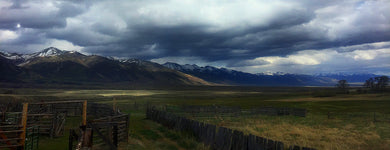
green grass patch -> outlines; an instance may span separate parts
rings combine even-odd
[[[157,133],[151,130],[143,130],[139,131],[143,136],[144,137],[149,140],[157,140],[161,138],[161,136]]]
[[[374,93],[360,94],[352,92],[348,94],[339,94],[331,88],[310,88],[302,87],[298,88],[248,87],[204,87],[200,88],[185,88],[178,90],[87,90],[37,89],[0,89],[0,102],[17,101],[40,101],[84,99],[90,101],[112,105],[114,97],[121,112],[131,114],[129,128],[129,143],[122,143],[120,149],[210,149],[192,138],[190,134],[170,130],[145,118],[145,104],[149,103],[163,109],[166,105],[174,108],[183,105],[205,105],[238,106],[244,109],[270,106],[275,107],[283,107],[306,108],[308,112],[307,117],[250,115],[244,115],[236,117],[226,117],[213,115],[198,117],[183,113],[179,114],[189,118],[250,133],[291,144],[313,147],[319,149],[353,149],[357,146],[363,149],[390,149],[390,93]],[[54,138],[42,137],[40,141],[40,149],[55,149],[67,147],[69,128],[77,128],[81,122],[77,119],[67,119],[63,137]],[[374,112],[378,121],[374,123]],[[323,145],[331,145],[334,147],[327,147]],[[328,113],[331,114],[328,120]]]

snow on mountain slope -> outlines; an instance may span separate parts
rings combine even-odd
[[[29,54],[25,54],[11,53],[3,51],[0,51],[0,56],[2,56],[10,60],[16,65],[20,65],[28,63],[31,60],[38,57],[46,57],[57,56],[65,54],[71,54],[84,55],[75,51],[70,51],[60,50],[54,47],[50,47],[45,49],[44,49],[41,51]]]
[[[4,79],[10,82],[12,78],[12,81],[21,81],[29,83],[52,83],[81,84],[100,83],[109,84],[107,83],[124,84],[134,86],[138,85],[144,87],[149,86],[153,87],[158,86],[165,87],[163,86],[202,85],[212,85],[212,84],[201,79],[181,72],[170,69],[156,63],[148,61],[136,59],[120,59],[113,57],[108,57],[96,55],[84,55],[77,52],[65,51],[52,47],[30,54],[16,54],[4,52],[0,53],[4,61],[9,63],[10,65],[2,62],[3,66],[12,66],[15,68],[21,68],[27,70],[27,73],[22,72],[24,76],[16,76],[17,72],[7,71],[9,67],[1,70],[6,70],[9,74],[0,76],[0,83]],[[18,56],[20,57],[14,59],[24,60],[21,62],[15,62],[12,58]],[[29,72],[33,74],[26,74]]]
[[[8,59],[12,60],[23,59],[22,54],[12,53],[7,52],[3,51],[0,51],[0,56],[1,56]]]
[[[127,63],[140,65],[144,62],[143,61],[138,59],[131,58],[129,59],[114,59],[117,60],[122,63]]]
[[[53,47],[49,47],[49,48],[43,50],[43,51],[35,53],[33,55],[41,57],[54,56],[60,55],[66,53],[66,51],[63,51]]]

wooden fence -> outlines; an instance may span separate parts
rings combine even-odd
[[[128,140],[128,131],[129,119],[129,115],[125,114],[119,114],[112,116],[104,117],[91,121],[89,125],[93,130],[95,132],[93,141],[94,145],[101,147],[107,146],[111,148],[112,149],[118,147],[118,143],[121,142],[127,142]]]
[[[1,117],[2,119],[0,123],[0,149],[9,149],[13,150],[26,148],[25,146],[26,136],[27,120],[27,116],[28,104],[24,102],[23,106],[22,113],[10,113],[17,116],[20,116],[16,114],[20,114],[22,116],[19,118],[8,118],[6,117],[8,113],[3,111]]]
[[[81,116],[83,111],[83,107],[84,101],[52,101],[48,102],[42,102],[30,103],[29,109],[29,113],[34,114],[54,114],[61,113],[66,115],[67,116]]]
[[[22,147],[23,147],[22,138],[21,134],[23,134],[22,125],[18,124],[1,124],[0,127],[0,149],[16,149]]]
[[[159,123],[171,129],[188,132],[193,134],[197,139],[213,149],[220,150],[225,150],[229,149],[234,150],[283,150],[285,145],[281,142],[252,135],[247,135],[243,134],[243,132],[222,127],[218,127],[214,125],[204,123],[193,120],[178,116],[168,112],[158,110],[153,107],[148,107],[146,113],[147,118]],[[289,149],[296,150],[313,150],[313,148],[302,147],[298,146],[289,146]]]
[[[103,117],[111,116],[116,114],[116,112],[113,108],[112,106],[106,104],[94,103],[89,103],[87,106],[87,112],[90,117],[98,118]]]
[[[50,135],[50,137],[54,137],[63,135],[63,131],[67,114],[71,115],[78,115],[82,114],[83,118],[83,122],[86,122],[86,111],[82,111],[80,114],[80,109],[85,110],[86,108],[86,101],[55,101],[53,102],[25,103],[21,104],[17,103],[0,104],[1,111],[0,116],[0,149],[18,149],[33,150],[38,149],[39,134]],[[21,111],[23,112],[16,112]]]
[[[54,114],[29,114],[28,116],[27,125],[28,127],[33,126],[38,126],[39,128],[39,133],[42,135],[47,135],[51,137],[55,137],[62,136],[65,124],[66,118],[66,114],[62,113],[58,113]]]
[[[58,114],[28,114],[27,117],[27,127],[30,127],[35,126],[39,128],[39,133],[42,135],[48,135],[51,137],[57,137],[62,135],[63,134],[64,124],[65,126],[66,115],[61,113],[56,113]],[[15,124],[21,120],[21,116],[22,112],[6,112],[8,113],[3,113],[1,116],[3,119],[5,121],[0,123]]]
[[[284,107],[280,108],[274,107],[262,107],[260,108],[254,108],[249,110],[250,114],[257,114],[268,115],[279,116],[290,115],[302,117],[306,117],[307,110],[306,109],[298,108],[288,108]]]
[[[80,127],[79,131],[72,129],[70,130],[69,143],[69,150],[73,150],[86,149],[94,147],[98,147],[100,149],[105,149],[116,150],[120,142],[128,142],[129,120],[129,114],[121,114],[120,111],[115,108],[105,104],[93,103],[89,103],[87,107],[89,118],[93,118],[87,123]]]
[[[183,105],[181,106],[164,106],[163,108],[168,112],[181,113],[185,113],[189,114],[194,117],[200,117],[216,115],[223,116],[232,116],[230,117],[236,116],[240,116],[241,114],[241,109],[240,107],[226,106],[220,106],[216,105],[210,106],[188,105]]]
[[[290,115],[302,117],[306,117],[307,109],[297,108],[275,107],[264,107],[248,109],[241,109],[240,107],[234,106],[221,106],[215,105],[211,106],[189,105],[183,105],[181,106],[162,106],[163,110],[177,114],[179,114],[184,113],[189,114],[194,117],[208,117],[217,115],[218,116],[234,117],[244,115],[264,115],[279,116]]]

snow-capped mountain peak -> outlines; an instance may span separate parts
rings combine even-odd
[[[13,61],[16,65],[20,65],[24,63],[29,62],[31,59],[39,57],[44,57],[57,56],[65,54],[71,54],[76,55],[74,54],[82,55],[84,55],[76,51],[67,51],[58,49],[54,47],[50,47],[45,49],[44,49],[41,51],[33,53],[27,54],[11,53],[3,51],[0,51],[0,56],[1,56]]]
[[[183,70],[183,67],[180,65],[176,63],[168,62],[167,62],[164,64],[162,65],[164,66],[171,69],[176,70]]]
[[[0,55],[3,56],[9,56],[11,54],[5,51],[0,50]]]
[[[197,70],[201,70],[205,67],[199,67],[198,65],[194,64],[189,64],[181,65],[176,63],[168,62],[162,65],[164,66],[171,69],[176,70],[182,71],[186,70],[191,71]]]
[[[190,65],[191,64],[187,64],[182,66],[183,68],[184,69],[189,70],[193,70],[200,69],[200,67],[194,64]]]
[[[51,47],[47,48],[39,52],[35,53],[34,52],[35,56],[44,57],[51,56],[55,56],[63,54],[67,52],[67,51],[60,50],[54,47]]]
[[[0,51],[0,56],[4,57],[11,60],[15,60],[22,59],[22,55],[20,54],[15,53],[11,53],[4,51]]]

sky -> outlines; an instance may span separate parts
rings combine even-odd
[[[136,58],[153,61],[158,63],[173,62],[181,64],[197,64],[201,66],[209,65],[228,68],[252,73],[269,72],[278,72],[307,74],[330,73],[370,73],[390,75],[390,0],[339,0],[335,1],[325,0],[187,0],[71,0],[56,1],[52,0],[0,0],[0,50],[11,52],[26,53],[36,52],[48,47],[55,47],[65,50],[74,50],[89,54],[93,54],[123,58]]]

